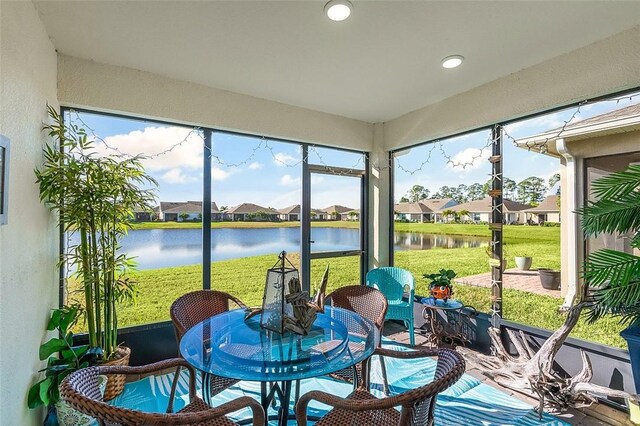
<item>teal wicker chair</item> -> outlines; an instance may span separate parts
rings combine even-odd
[[[410,338],[410,345],[415,345],[413,304],[415,292],[415,285],[413,275],[408,271],[400,268],[392,267],[381,267],[368,272],[366,276],[366,285],[380,290],[386,297],[388,301],[388,310],[385,319],[389,319],[402,320],[407,328]],[[408,299],[403,298],[405,294],[408,294]]]

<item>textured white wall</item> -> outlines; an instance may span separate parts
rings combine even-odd
[[[622,33],[491,82],[461,94],[407,114],[384,124],[384,149],[399,148],[530,114],[593,97],[640,86],[640,25]]]
[[[40,130],[46,118],[46,102],[56,106],[56,53],[31,2],[0,2],[0,133],[11,139],[11,157],[9,187],[9,209],[8,224],[0,227],[0,424],[7,425],[41,424],[42,410],[28,410],[26,406],[27,389],[38,377],[42,364],[38,359],[38,347],[45,337],[45,328],[50,311],[57,303],[56,259],[58,251],[55,218],[40,204],[33,169],[43,161],[41,151],[45,138]]]
[[[118,112],[135,116],[170,120],[188,124],[211,127],[248,133],[361,150],[370,150],[373,142],[373,125],[365,122],[301,108],[165,77],[155,74],[117,66],[103,64],[59,54],[58,67],[58,96],[61,104],[76,107],[83,107],[106,112]]]

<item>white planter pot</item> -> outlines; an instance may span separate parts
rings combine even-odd
[[[76,410],[62,400],[55,404],[59,426],[91,426],[97,424],[96,420],[92,417]],[[107,382],[107,377],[101,374],[98,378],[98,383],[101,395],[104,395]]]
[[[516,258],[515,256],[515,261],[516,265],[519,270],[528,270],[531,268],[532,264],[532,257],[521,257],[517,256]]]

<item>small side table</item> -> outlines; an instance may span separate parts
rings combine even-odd
[[[428,340],[431,346],[438,347],[444,345],[454,347],[458,344],[464,345],[472,341],[475,337],[475,328],[472,320],[477,317],[477,313],[476,309],[457,300],[453,299],[447,301],[446,303],[442,300],[431,297],[426,297],[421,300],[423,307],[422,313],[427,325],[430,329]]]

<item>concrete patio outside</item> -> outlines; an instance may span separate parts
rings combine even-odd
[[[550,290],[543,288],[540,282],[539,275],[537,270],[521,270],[513,268],[505,270],[503,274],[503,289],[514,289],[526,292],[559,298],[561,297],[561,293],[560,289],[556,290]],[[461,284],[488,288],[491,287],[491,272],[459,278],[455,281]]]

